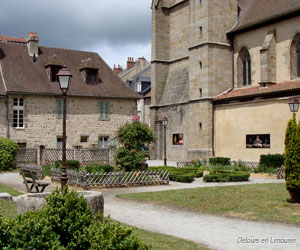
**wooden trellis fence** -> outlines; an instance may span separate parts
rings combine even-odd
[[[122,172],[98,173],[89,173],[81,172],[67,171],[68,179],[68,184],[77,186],[82,187],[86,189],[93,187],[98,187],[102,188],[107,187],[118,187],[146,185],[156,185],[169,184],[169,174],[167,170],[160,171],[144,171]],[[53,168],[51,171],[51,181],[60,181],[61,171],[57,169]]]
[[[90,149],[67,149],[66,152],[66,156],[67,160],[76,160],[80,162],[82,164],[84,164],[92,162],[101,162],[105,164],[109,164],[109,149],[103,148],[92,148]],[[43,164],[53,164],[57,161],[62,159],[62,149],[51,149],[47,148],[42,150],[42,160]]]
[[[241,163],[248,167],[252,168],[253,169],[257,167],[258,167],[259,163],[260,162],[252,161],[241,161]],[[191,166],[194,164],[190,161],[178,161],[177,163],[177,167],[184,167]],[[237,161],[230,161],[231,165],[233,165],[239,162]],[[210,164],[205,164],[208,165]]]
[[[19,148],[17,151],[16,158],[16,162],[17,166],[21,165],[22,164],[38,164],[38,149],[34,148]]]

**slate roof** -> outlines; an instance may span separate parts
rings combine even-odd
[[[134,92],[123,84],[122,80],[116,75],[97,53],[64,49],[39,46],[39,55],[34,63],[33,58],[29,56],[26,44],[20,44],[4,42],[0,42],[0,62],[3,76],[8,93],[32,94],[61,95],[61,91],[58,82],[50,82],[45,67],[55,56],[66,65],[72,75],[71,83],[69,88],[68,95],[75,96],[100,97],[127,98],[139,98],[139,95]],[[91,61],[92,64],[98,68],[98,75],[102,82],[96,85],[86,84],[80,70],[86,62],[85,60]],[[3,87],[3,83],[0,79],[0,95]]]
[[[240,21],[238,23],[229,33],[236,33],[241,31],[258,25],[267,22],[279,20],[279,19],[289,15],[300,15],[300,0],[240,0],[239,5],[241,9],[240,17]]]
[[[27,39],[25,38],[21,38],[9,36],[1,36],[0,34],[0,41],[8,42],[19,43],[23,43],[23,44],[27,43]]]
[[[246,88],[241,88],[233,89],[227,92],[221,94],[215,97],[214,100],[216,102],[223,101],[227,101],[237,99],[254,97],[272,95],[282,93],[289,93],[291,92],[300,91],[300,80],[295,81],[285,82],[274,84],[268,87],[262,87],[258,86]]]

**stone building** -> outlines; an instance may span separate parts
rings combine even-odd
[[[289,99],[294,96],[298,97],[300,88],[300,47],[299,43],[300,31],[300,0],[230,0],[226,1],[216,0],[152,0],[152,95],[151,120],[157,139],[153,154],[154,158],[162,159],[163,139],[161,119],[166,116],[169,121],[167,129],[167,159],[178,161],[207,158],[214,155],[244,160],[258,161],[260,154],[273,153],[284,153],[284,134],[287,122],[291,116],[288,106]]]
[[[136,113],[136,100],[140,97],[125,85],[113,72],[97,53],[38,46],[38,37],[36,33],[30,33],[28,39],[24,39],[0,36],[0,113],[0,136],[15,140],[22,147],[30,148],[44,146],[48,148],[62,147],[62,95],[56,74],[62,66],[66,65],[72,75],[67,98],[67,148],[78,147],[106,147],[114,142],[115,133],[118,128],[132,118]]]

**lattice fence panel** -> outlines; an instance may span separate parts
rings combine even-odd
[[[43,150],[43,160],[44,164],[54,164],[56,161],[61,160],[62,160],[62,149],[51,149],[47,148]],[[66,159],[69,160],[75,160],[75,154],[74,149],[66,149]]]
[[[177,165],[178,168],[192,166],[193,165],[191,161],[179,161],[178,160]]]
[[[34,148],[19,148],[17,152],[16,158],[16,162],[17,166],[21,165],[22,164],[38,164],[38,149]]]
[[[85,173],[81,172],[67,171],[68,178],[68,182],[70,185],[74,185],[86,188],[87,189],[93,187],[122,187],[127,186],[150,185],[160,185],[169,183],[169,174],[167,170],[161,171],[146,171],[124,172],[98,173]],[[57,169],[53,168],[51,171],[51,181],[60,181],[61,171]]]
[[[105,164],[109,164],[109,149],[105,148],[96,148],[94,149],[82,149],[80,150],[81,154],[81,161],[84,165],[84,163],[97,162],[101,162]]]

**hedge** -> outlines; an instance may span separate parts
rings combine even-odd
[[[237,171],[221,170],[222,171],[219,170],[215,171],[210,171],[210,174],[203,177],[203,180],[206,182],[233,182],[248,181],[250,176],[250,174],[246,172]]]
[[[210,158],[209,159],[209,163],[212,165],[230,165],[230,160],[231,160],[230,158],[222,157],[212,157]]]
[[[72,170],[78,171],[80,168],[80,162],[76,160],[66,160],[66,165],[67,169]],[[55,162],[55,167],[61,169],[62,167],[62,161],[60,160]]]
[[[260,155],[260,159],[259,164],[261,165],[265,165],[267,169],[268,168],[276,168],[276,169],[281,167],[281,165],[284,165],[284,158],[282,154],[268,154],[266,155]]]
[[[15,163],[17,151],[18,147],[16,142],[12,140],[5,138],[0,138],[0,171],[4,171],[17,168]]]

